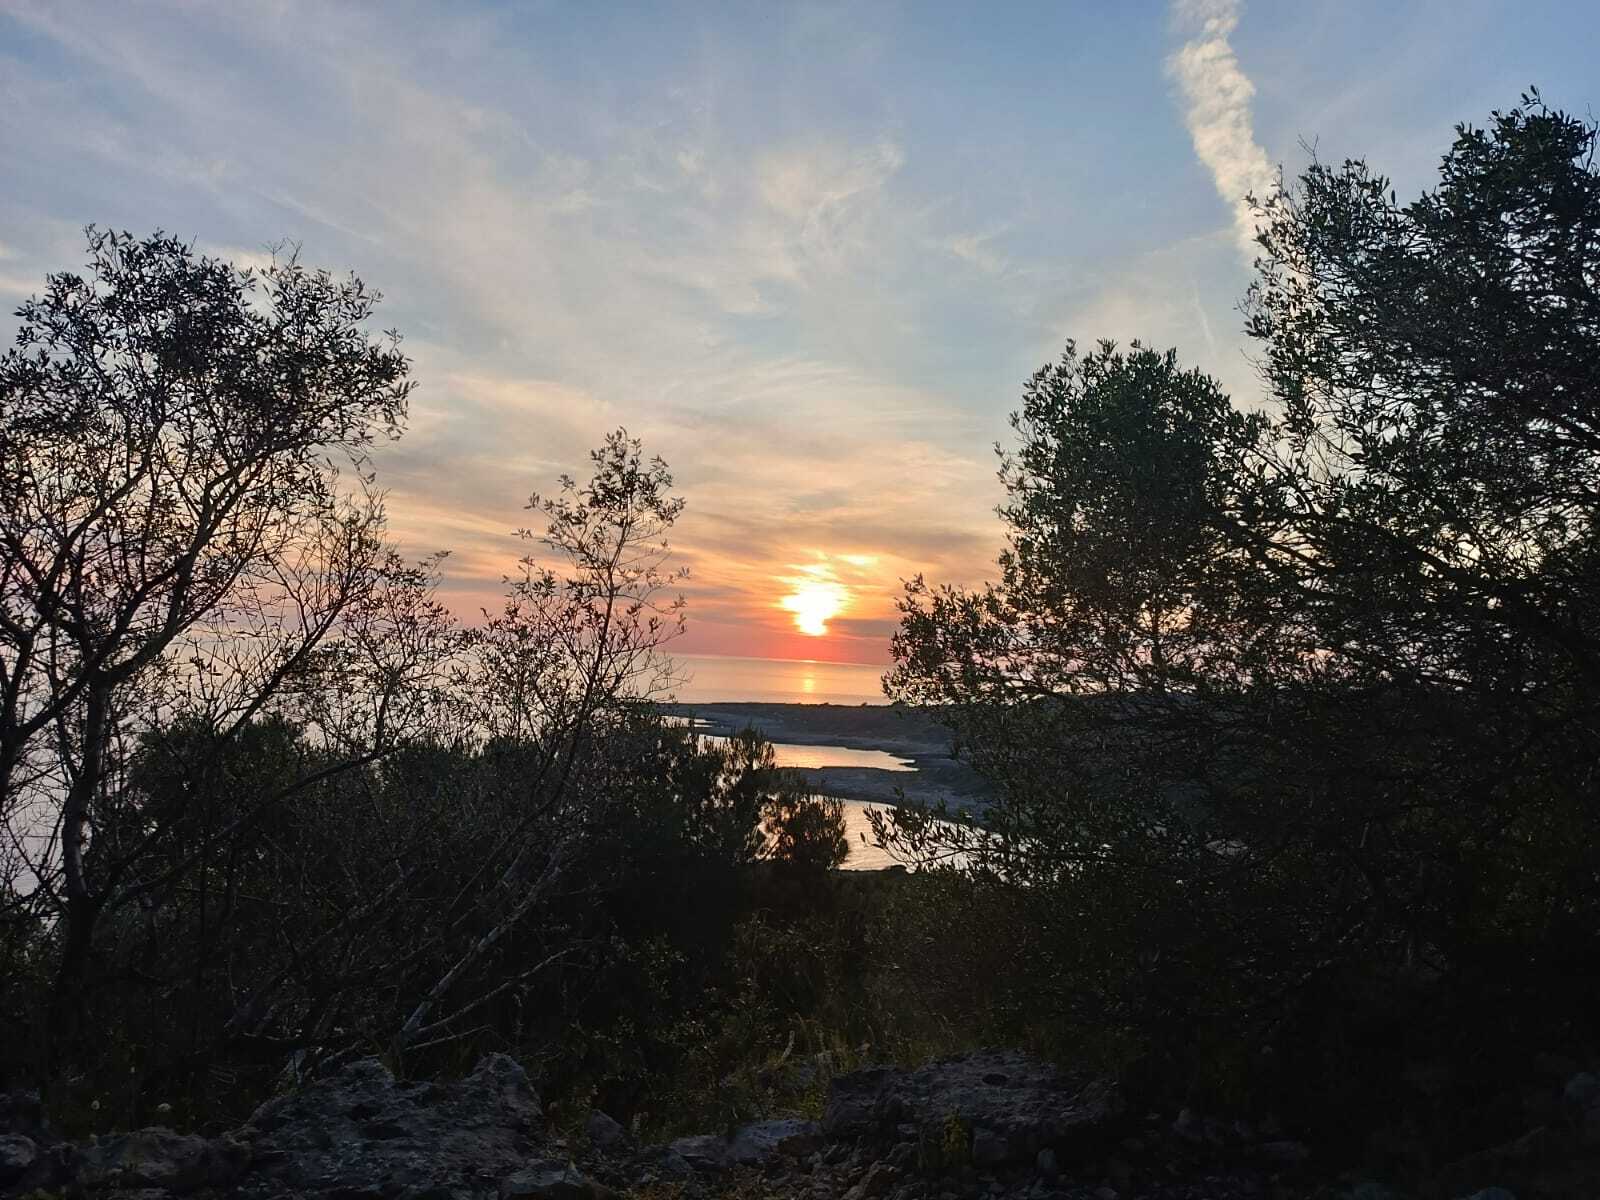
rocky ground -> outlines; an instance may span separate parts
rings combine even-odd
[[[1396,1200],[1403,1194],[1360,1176],[1335,1177],[1311,1147],[1276,1130],[1182,1112],[1175,1117],[1128,1112],[1112,1083],[1078,1079],[1022,1054],[990,1051],[911,1069],[877,1067],[834,1078],[821,1122],[795,1118],[762,1122],[658,1145],[637,1145],[622,1126],[596,1111],[576,1137],[559,1137],[547,1124],[539,1096],[521,1066],[503,1055],[490,1055],[464,1080],[447,1084],[397,1081],[377,1060],[364,1060],[261,1107],[244,1126],[214,1139],[153,1128],[72,1143],[53,1136],[36,1098],[18,1093],[0,1098],[0,1195],[121,1200],[313,1198],[317,1200],[641,1200],[1043,1200],[1217,1200],[1309,1197]],[[1554,1098],[1555,1124],[1443,1170],[1421,1195],[1489,1200],[1534,1200],[1542,1196],[1600,1197],[1600,1079],[1580,1071]]]

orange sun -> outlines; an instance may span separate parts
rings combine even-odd
[[[801,633],[811,636],[824,636],[828,631],[827,622],[841,612],[848,604],[848,593],[845,587],[837,582],[816,580],[799,583],[793,592],[783,597],[780,606],[793,614],[796,627]]]

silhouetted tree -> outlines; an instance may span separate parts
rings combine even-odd
[[[640,442],[617,429],[590,456],[594,474],[583,484],[564,475],[558,496],[528,501],[546,520],[544,532],[520,531],[556,557],[554,568],[529,555],[508,584],[507,604],[474,635],[458,685],[475,700],[482,728],[493,736],[538,747],[528,766],[522,809],[495,856],[492,888],[472,892],[474,905],[495,915],[471,939],[449,950],[450,957],[393,1034],[396,1053],[421,1040],[449,1035],[454,1020],[481,1007],[486,998],[471,982],[477,967],[557,886],[570,886],[567,873],[587,826],[613,798],[599,800],[591,783],[577,797],[568,786],[602,730],[627,724],[629,709],[648,699],[670,676],[660,648],[682,628],[683,599],[661,594],[685,573],[664,570],[671,551],[666,535],[683,508],[683,499],[671,495],[672,477],[661,458],[645,459]],[[516,978],[522,983],[545,964],[536,962]],[[512,984],[497,979],[492,987],[502,991]]]
[[[204,689],[218,653],[228,657],[230,695],[213,716],[240,729],[284,690],[343,619],[374,593],[385,573],[381,508],[364,467],[374,437],[399,433],[410,386],[395,334],[376,341],[363,329],[378,299],[359,280],[308,270],[290,256],[258,271],[239,270],[161,234],[144,239],[90,229],[88,275],[53,275],[44,294],[21,305],[15,346],[0,359],[0,807],[12,844],[28,847],[32,903],[59,923],[58,1009],[64,1012],[84,973],[98,920],[151,885],[139,868],[169,828],[158,821],[114,848],[100,833],[116,826],[130,736]]]
[[[1545,107],[1535,93],[1482,129],[1463,128],[1442,165],[1440,186],[1410,204],[1398,204],[1387,180],[1359,162],[1309,168],[1296,189],[1268,199],[1261,210],[1261,277],[1247,299],[1248,330],[1264,347],[1263,373],[1283,405],[1277,452],[1262,472],[1269,507],[1249,526],[1258,555],[1285,582],[1283,603],[1305,610],[1323,641],[1356,669],[1532,707],[1565,708],[1600,683],[1600,636],[1591,620],[1600,592],[1595,563],[1600,471],[1600,175],[1595,168],[1596,126]]]
[[[1592,866],[1600,819],[1591,786],[1600,758],[1597,520],[1600,515],[1600,296],[1600,177],[1594,166],[1596,127],[1527,98],[1484,130],[1461,128],[1434,189],[1406,205],[1365,164],[1313,165],[1295,186],[1261,203],[1260,276],[1245,307],[1278,406],[1265,415],[1241,415],[1210,381],[1145,350],[1068,357],[1033,378],[1015,423],[1021,446],[1004,460],[1009,541],[997,583],[977,592],[910,586],[889,687],[899,699],[944,704],[963,750],[1003,784],[986,832],[908,812],[889,833],[915,852],[960,852],[972,876],[1019,883],[1046,937],[1035,976],[1113,1012],[1155,1011],[1178,1038],[1206,1013],[1270,1021],[1311,1003],[1332,1014],[1352,975],[1395,989],[1428,978],[1459,1004],[1542,984],[1503,966],[1592,956],[1600,887]]]
[[[507,595],[502,611],[487,614],[473,648],[473,674],[464,686],[481,700],[478,720],[491,735],[512,738],[535,737],[560,747],[562,770],[567,771],[597,710],[662,694],[673,680],[662,647],[683,630],[684,599],[667,591],[688,573],[665,568],[671,550],[665,535],[683,510],[683,499],[671,495],[672,477],[661,458],[645,459],[640,441],[617,429],[590,456],[594,474],[584,484],[563,475],[556,497],[533,496],[526,506],[544,517],[544,529],[518,531],[523,540],[540,543],[553,565],[532,554],[521,559],[517,576],[506,579]]]

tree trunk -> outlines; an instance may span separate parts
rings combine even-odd
[[[51,996],[44,1052],[46,1057],[44,1078],[48,1082],[61,1064],[69,1060],[82,1020],[86,977],[95,928],[104,900],[92,892],[84,870],[84,853],[88,836],[91,804],[101,785],[104,769],[104,753],[109,731],[110,685],[98,684],[87,691],[80,767],[70,786],[62,810],[62,860],[66,905],[62,917],[61,951]]]

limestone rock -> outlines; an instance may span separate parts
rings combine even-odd
[[[637,1182],[669,1181],[678,1182],[686,1180],[694,1174],[694,1166],[679,1152],[670,1146],[655,1146],[642,1149],[630,1160]]]
[[[1311,1153],[1309,1148],[1301,1142],[1289,1140],[1261,1143],[1255,1150],[1263,1159],[1281,1166],[1297,1166],[1309,1159]]]
[[[974,1131],[971,1144],[971,1161],[975,1167],[986,1168],[1001,1165],[1010,1160],[1011,1156],[1007,1139],[987,1128],[980,1127]]]
[[[798,1160],[814,1152],[822,1146],[822,1128],[815,1122],[798,1119],[780,1119],[747,1124],[737,1128],[730,1142],[729,1156],[734,1163],[742,1165],[760,1165],[779,1157]]]
[[[502,1180],[498,1189],[499,1200],[607,1200],[615,1195],[611,1190],[590,1180],[570,1165],[553,1162],[541,1162],[513,1173]]]
[[[1581,1112],[1600,1105],[1600,1079],[1590,1072],[1583,1072],[1575,1075],[1567,1081],[1563,1089],[1563,1100]]]
[[[800,1160],[821,1148],[823,1140],[821,1127],[814,1122],[796,1119],[782,1119],[747,1124],[739,1127],[729,1136],[697,1135],[676,1139],[668,1147],[699,1171],[714,1172],[735,1166],[763,1167],[781,1160]]]
[[[0,1134],[24,1135],[37,1144],[48,1140],[49,1128],[39,1094],[35,1091],[0,1092]]]
[[[585,1132],[591,1144],[602,1149],[612,1149],[625,1145],[628,1139],[627,1134],[622,1125],[603,1112],[596,1110],[591,1113],[585,1124]]]
[[[822,1124],[829,1138],[890,1138],[903,1121],[920,1126],[926,1146],[948,1143],[952,1128],[969,1130],[971,1159],[977,1165],[1032,1164],[1041,1149],[1051,1148],[1062,1154],[1078,1154],[1103,1137],[1121,1111],[1114,1087],[1102,1082],[1073,1079],[1046,1063],[1017,1052],[984,1052],[941,1061],[913,1070],[873,1068],[834,1078]]]
[[[52,1134],[37,1091],[0,1093],[0,1192],[19,1194],[55,1190],[67,1175],[73,1148]]]
[[[0,1138],[0,1185],[6,1184],[22,1177],[39,1160],[39,1151],[35,1141],[22,1134],[2,1134]]]
[[[668,1150],[680,1157],[696,1170],[711,1172],[724,1169],[727,1164],[727,1139],[717,1135],[704,1134],[687,1136],[676,1139],[669,1144]]]
[[[481,1105],[497,1107],[498,1119],[507,1124],[517,1124],[530,1129],[542,1124],[543,1117],[540,1099],[521,1065],[505,1054],[493,1053],[484,1057],[461,1086],[461,1093],[474,1097]]]
[[[164,1128],[148,1128],[129,1133],[112,1135],[77,1148],[68,1167],[77,1184],[86,1190],[152,1188],[179,1195],[206,1187],[225,1187],[236,1183],[250,1163],[250,1152],[243,1144],[228,1138],[212,1141],[193,1135],[181,1135]]]
[[[870,1166],[865,1174],[845,1195],[844,1200],[874,1200],[887,1194],[900,1176],[900,1172],[885,1162],[875,1162]]]
[[[238,1189],[241,1196],[276,1196],[289,1192],[350,1200],[370,1190],[373,1195],[488,1196],[499,1193],[501,1182],[528,1168],[546,1139],[539,1097],[521,1066],[504,1054],[486,1056],[469,1076],[455,1084],[399,1083],[377,1059],[360,1060],[290,1096],[275,1098],[259,1108],[241,1134],[248,1138],[256,1164]]]

